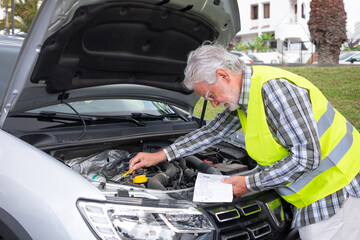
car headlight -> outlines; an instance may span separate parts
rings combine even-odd
[[[148,200],[144,203],[142,199],[137,199],[134,203],[134,199],[122,199],[121,203],[109,202],[97,202],[85,200],[80,200],[76,203],[83,217],[91,228],[100,239],[112,240],[119,239],[179,239],[186,236],[186,239],[212,239],[214,228],[205,215],[189,202],[184,201],[172,202],[162,202],[156,201],[157,204],[145,204],[150,202]]]

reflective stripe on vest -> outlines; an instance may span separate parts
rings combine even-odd
[[[261,165],[267,166],[285,158],[284,152],[286,149],[279,144],[273,139],[269,141],[269,136],[262,137],[262,135],[268,135],[269,129],[266,120],[264,107],[261,95],[262,84],[271,79],[281,78],[286,79],[300,87],[308,89],[312,106],[313,113],[317,124],[320,141],[321,151],[321,161],[319,167],[303,176],[294,183],[288,185],[277,190],[284,199],[299,208],[304,207],[342,188],[351,182],[360,169],[360,135],[348,121],[338,112],[332,106],[326,99],[318,89],[307,80],[296,75],[285,71],[263,66],[253,66],[254,70],[250,90],[249,106],[247,111],[248,117],[238,109],[241,124],[245,123],[246,131],[244,128],[246,148],[250,156]],[[269,154],[261,150],[270,148],[274,151]]]

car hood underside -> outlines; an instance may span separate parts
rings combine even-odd
[[[119,98],[125,94],[127,98],[134,98],[140,95],[144,87],[159,89],[155,94],[141,94],[143,99],[163,99],[167,102],[190,110],[196,103],[194,96],[199,97],[183,85],[184,71],[188,54],[206,41],[215,41],[227,45],[240,28],[237,1],[210,1],[204,0],[192,1],[174,0],[170,1],[148,0],[118,0],[114,1],[82,0],[44,1],[35,19],[19,56],[27,61],[20,61],[15,68],[7,96],[2,104],[8,108],[2,118],[8,113],[11,115],[28,110],[68,101],[107,98]],[[140,93],[136,94],[135,86],[140,86]],[[126,91],[125,86],[131,86],[131,91]]]
[[[157,5],[138,2],[109,2],[105,4],[86,5],[77,9],[70,23],[48,38],[42,46],[40,55],[30,81],[36,84],[42,80],[46,81],[46,90],[54,94],[76,88],[121,83],[134,83],[159,87],[185,93],[189,93],[182,85],[184,67],[186,63],[186,54],[197,47],[205,40],[215,40],[218,34],[216,30],[206,22],[199,18],[180,10],[173,10]]]

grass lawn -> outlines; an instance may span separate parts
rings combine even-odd
[[[360,66],[323,67],[313,66],[308,66],[304,67],[281,67],[284,69],[305,77],[321,90],[322,92],[337,110],[341,113],[360,131]],[[213,119],[217,113],[224,109],[218,108],[213,108],[210,103],[208,103],[206,112],[205,119]],[[196,116],[200,116],[203,103],[202,97],[197,104],[194,113]]]

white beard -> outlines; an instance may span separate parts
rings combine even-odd
[[[223,103],[225,102],[222,102],[217,106],[221,107],[225,107],[229,109],[230,111],[234,111],[238,109],[240,106],[239,104],[232,102],[226,103],[228,102]]]

